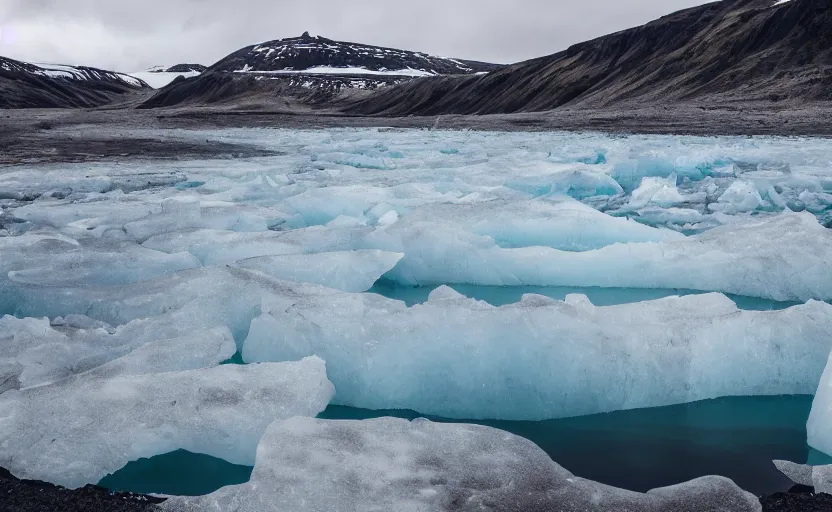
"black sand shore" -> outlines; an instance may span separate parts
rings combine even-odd
[[[156,509],[155,504],[163,502],[162,498],[130,493],[112,493],[105,488],[89,485],[80,489],[70,490],[43,482],[20,480],[11,475],[7,470],[0,468],[0,512],[148,512]],[[803,492],[780,493],[761,497],[762,512],[826,512],[832,510],[832,495],[822,494],[812,494],[810,488],[796,489]]]
[[[43,482],[20,480],[4,469],[0,467],[0,512],[138,512],[153,509],[153,504],[165,501],[162,499],[129,493],[111,493],[106,489],[89,485],[81,489],[71,490]]]

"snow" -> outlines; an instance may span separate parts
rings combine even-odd
[[[379,510],[422,512],[453,510],[620,510],[666,512],[681,510],[707,510],[758,511],[760,506],[756,497],[741,490],[728,479],[712,477],[642,494],[609,487],[577,477],[555,463],[539,448],[525,439],[484,426],[439,424],[422,419],[411,421],[389,418],[361,421],[328,421],[304,418],[272,423],[258,447],[256,463],[250,483],[223,488],[208,496],[170,498],[159,507],[164,511],[235,510],[239,512],[312,512],[337,510]]]
[[[335,67],[319,66],[301,70],[286,69],[282,70],[261,71],[257,71],[247,64],[241,69],[234,72],[240,73],[252,73],[268,75],[305,75],[310,74],[314,75],[318,74],[331,75],[366,75],[389,76],[410,76],[414,77],[433,76],[437,74],[425,71],[409,68],[394,70],[387,70],[383,71],[366,69],[361,67]]]
[[[246,366],[228,365],[208,369],[136,374],[126,371],[100,371],[82,375],[51,385],[20,391],[7,391],[0,396],[0,465],[21,478],[49,481],[72,488],[93,484],[131,461],[181,449],[215,456],[237,464],[253,465],[257,445],[267,426],[275,420],[305,415],[314,416],[325,408],[334,391],[326,377],[324,363],[316,357],[297,362]]]
[[[190,78],[201,75],[201,73],[194,71],[181,73],[169,72],[143,71],[145,72],[132,72],[127,75],[143,81],[151,87],[155,89],[161,89],[169,84],[179,77]]]
[[[30,72],[35,74],[52,78],[76,80],[86,81],[87,80],[108,80],[121,81],[136,87],[144,87],[145,83],[142,80],[127,74],[65,65],[42,63],[29,63],[37,68]]]

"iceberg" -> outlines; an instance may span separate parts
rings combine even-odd
[[[745,181],[734,181],[728,188],[719,198],[717,202],[709,205],[710,210],[733,214],[743,212],[751,212],[769,206],[762,198],[756,187],[753,183]]]
[[[230,264],[240,260],[265,256],[344,251],[358,248],[356,240],[367,230],[344,228],[309,227],[309,228],[278,232],[239,232],[224,230],[208,230],[204,229],[177,231],[151,237],[142,244],[146,248],[172,254],[188,251],[204,265]]]
[[[118,369],[136,369],[136,361],[113,364],[110,368],[79,375],[57,383],[19,391],[11,390],[0,395],[0,464],[19,478],[47,481],[72,488],[94,483],[131,461],[182,449],[221,458],[236,464],[253,465],[257,444],[271,422],[296,416],[314,416],[324,410],[334,393],[333,385],[327,380],[324,362],[316,357],[297,362],[241,366],[237,365],[165,373],[121,374]]]
[[[385,277],[405,285],[468,284],[499,286],[555,286],[684,289],[720,292],[783,301],[832,300],[832,261],[825,256],[832,253],[832,232],[821,225],[813,215],[804,212],[782,214],[716,228],[701,234],[678,240],[610,245],[596,250],[580,252],[561,251],[546,247],[501,248],[489,237],[473,235],[460,230],[435,224],[406,225],[400,222],[387,229],[374,231],[365,237],[363,245],[368,248],[404,253],[406,257]]]
[[[394,231],[398,233],[430,224],[440,225],[439,229],[458,228],[468,233],[490,237],[501,248],[517,248],[535,246],[549,247],[566,251],[584,251],[596,249],[617,243],[640,242],[656,242],[670,240],[683,240],[684,236],[674,231],[649,227],[629,219],[610,216],[577,201],[561,198],[548,198],[525,201],[495,200],[481,203],[463,204],[439,204],[424,206],[414,210],[398,223]]]
[[[188,253],[169,254],[145,248],[132,242],[88,240],[80,241],[58,233],[38,232],[9,237],[0,237],[0,287],[5,280],[33,285],[50,286],[115,285],[129,283],[199,266],[198,260]]]
[[[357,251],[329,252],[312,254],[265,256],[238,261],[235,265],[244,268],[258,271],[277,279],[314,283],[349,292],[361,292],[369,290],[381,276],[392,269],[402,258],[404,254],[370,250],[361,250]]]
[[[328,375],[338,390],[335,403],[368,409],[407,409],[449,418],[539,420],[684,403],[726,396],[812,394],[817,387],[832,345],[832,305],[815,301],[780,311],[743,311],[721,294],[696,295],[597,308],[585,296],[573,295],[563,301],[527,294],[520,303],[496,307],[464,297],[446,286],[432,292],[429,302],[409,308],[400,302],[369,294],[321,294],[310,288],[301,291],[305,297],[263,305],[243,345],[243,359],[248,362],[285,361],[315,354],[327,361]]]
[[[554,462],[532,442],[496,429],[473,425],[434,423],[421,418],[412,422],[390,418],[360,421],[330,421],[307,418],[295,418],[272,423],[257,448],[256,462],[250,483],[223,488],[205,497],[172,497],[159,506],[162,511],[177,512],[233,510],[240,512],[314,512],[336,510],[373,510],[421,512],[492,510],[509,511],[554,510],[566,511],[613,510],[640,512],[677,512],[681,510],[722,510],[758,512],[762,509],[756,497],[743,491],[730,480],[719,477],[707,477],[671,487],[653,490],[645,494],[618,489],[577,477]]]
[[[814,466],[805,465],[781,460],[774,460],[774,464],[780,472],[781,472],[796,484],[809,487],[813,487],[815,493],[819,493],[832,494],[832,465]]]
[[[828,361],[816,391],[807,425],[808,443],[811,447],[832,456],[832,353],[823,361]]]
[[[632,192],[628,207],[635,210],[647,207],[649,205],[653,205],[665,208],[675,206],[686,200],[679,192],[677,188],[677,176],[673,174],[667,178],[645,177],[638,188]]]
[[[53,382],[75,374],[84,372],[118,358],[123,365],[129,360],[133,368],[146,368],[148,372],[162,368],[187,369],[211,366],[231,358],[236,350],[233,338],[227,328],[191,331],[180,338],[153,340],[139,332],[139,322],[116,329],[106,325],[78,325],[78,321],[91,320],[84,317],[59,318],[52,322],[45,318],[40,319],[30,318],[19,319],[5,315],[0,320],[0,360],[16,370],[16,386],[10,384],[6,387],[28,387]]]

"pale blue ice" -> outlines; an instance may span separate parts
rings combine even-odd
[[[832,140],[741,137],[614,136],[590,134],[361,129],[323,130],[240,129],[221,131],[139,131],[138,135],[251,144],[281,152],[276,156],[249,159],[30,165],[0,168],[0,315],[11,315],[0,321],[0,392],[20,411],[34,409],[47,393],[27,390],[46,384],[49,400],[79,401],[79,393],[104,379],[95,368],[122,368],[125,356],[143,368],[174,353],[178,363],[163,366],[173,384],[238,350],[247,362],[290,362],[316,356],[326,361],[326,376],[316,375],[309,398],[318,410],[327,378],[335,385],[335,403],[378,409],[403,408],[454,417],[538,419],[671,404],[722,396],[813,392],[819,387],[832,338],[832,230]],[[820,393],[811,431],[815,446],[832,451],[824,396]],[[419,286],[437,290],[427,304],[407,304],[366,291],[402,296]],[[476,296],[495,295],[491,305],[458,296],[443,284]],[[187,355],[204,334],[207,353]],[[258,394],[256,389],[235,381],[237,392]],[[11,426],[39,422],[1,417]],[[277,418],[262,410],[258,426]],[[0,461],[17,455],[0,445]],[[120,375],[123,384],[133,386],[139,377]],[[522,294],[530,290],[562,300]],[[42,475],[62,470],[49,465]]]

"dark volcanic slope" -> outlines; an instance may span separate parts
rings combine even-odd
[[[681,11],[642,26],[579,44],[557,54],[509,66],[481,77],[448,77],[419,79],[384,91],[348,106],[346,112],[356,114],[408,115],[475,114],[547,111],[561,106],[598,107],[632,104],[665,104],[703,100],[709,102],[807,100],[832,100],[832,0],[793,0],[777,5],[774,0],[726,0]]]
[[[0,108],[51,108],[94,107],[111,103],[126,94],[150,87],[141,80],[123,74],[87,67],[53,66],[39,66],[0,57]]]
[[[457,74],[470,74],[490,71],[501,67],[497,65],[432,56],[423,53],[344,42],[340,42],[321,37],[311,37],[307,32],[300,37],[281,39],[243,48],[214,64],[210,69],[214,71],[236,72],[245,71],[265,72],[274,71],[301,71],[316,67],[353,68],[362,68],[375,71],[392,71],[410,69],[438,75]]]

